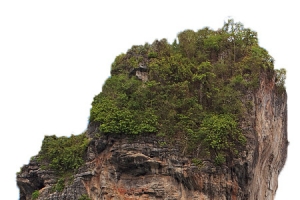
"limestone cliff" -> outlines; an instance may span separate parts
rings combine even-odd
[[[278,186],[278,176],[285,163],[287,155],[287,96],[284,85],[285,69],[274,70],[274,59],[258,44],[257,33],[230,19],[222,28],[216,31],[204,28],[196,32],[189,29],[178,34],[178,40],[170,44],[164,39],[148,44],[132,47],[127,53],[117,56],[111,67],[111,77],[107,79],[100,94],[94,97],[90,114],[89,124],[85,134],[68,137],[45,136],[40,153],[31,159],[30,164],[23,166],[17,177],[17,184],[20,190],[20,200],[37,200],[139,200],[143,199],[186,200],[273,200]]]
[[[234,159],[231,163],[217,167],[207,159],[201,166],[197,166],[191,161],[191,157],[184,156],[177,146],[165,146],[159,142],[160,138],[152,134],[136,136],[136,137],[121,135],[117,136],[109,135],[98,136],[98,125],[94,123],[89,124],[87,133],[91,140],[86,154],[84,166],[80,167],[70,183],[60,192],[54,192],[50,189],[57,181],[57,177],[53,172],[41,169],[38,163],[33,158],[29,164],[24,166],[17,177],[17,183],[20,189],[20,200],[29,200],[34,190],[39,190],[39,200],[46,199],[52,200],[57,199],[78,199],[85,194],[91,199],[110,199],[115,200],[136,199],[167,199],[172,200],[197,199],[256,200],[273,200],[278,184],[278,176],[286,160],[288,143],[287,138],[287,98],[286,93],[280,93],[276,91],[275,81],[262,76],[260,82],[260,86],[257,92],[247,94],[245,99],[250,100],[255,106],[248,111],[247,119],[243,124],[243,132],[247,138],[247,145],[238,158]]]

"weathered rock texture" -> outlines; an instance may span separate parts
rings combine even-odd
[[[254,105],[249,107],[242,126],[244,134],[247,138],[247,145],[238,158],[220,167],[216,167],[208,160],[203,162],[203,166],[197,166],[191,162],[191,157],[182,155],[182,151],[176,146],[165,146],[156,135],[144,135],[133,137],[125,136],[98,136],[98,124],[90,124],[87,131],[92,140],[89,145],[85,160],[85,165],[80,168],[62,192],[52,192],[51,187],[57,182],[57,177],[50,171],[42,170],[33,159],[29,164],[24,166],[17,178],[17,183],[20,189],[20,200],[29,200],[33,191],[40,190],[39,199],[57,200],[62,199],[71,200],[80,198],[84,193],[94,200],[140,200],[144,199],[181,200],[206,200],[210,199],[223,200],[270,200],[274,198],[278,184],[278,176],[286,160],[287,152],[287,98],[286,93],[281,94],[277,92],[274,81],[262,76],[259,90],[255,93],[246,94],[244,101]]]

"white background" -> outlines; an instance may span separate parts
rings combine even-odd
[[[113,1],[80,1],[74,0],[70,1],[58,0],[45,1],[41,0],[0,0],[0,152],[1,166],[0,199],[18,199],[19,195],[16,185],[16,174],[22,165],[28,163],[31,156],[36,155],[40,148],[44,135],[55,134],[61,136],[82,133],[86,128],[93,97],[100,92],[104,81],[108,78],[111,64],[116,56],[126,51],[133,45],[143,44],[147,42],[151,43],[156,39],[167,38],[169,42],[173,42],[178,32],[188,29],[198,30],[206,26],[216,29],[221,27],[230,15],[234,20],[242,22],[245,26],[257,31],[261,46],[267,49],[276,60],[275,68],[287,68],[288,114],[288,131],[290,143],[287,162],[279,178],[279,187],[276,200],[297,199],[299,195],[297,183],[300,177],[297,163],[299,159],[298,153],[300,148],[299,136],[296,118],[299,111],[298,82],[300,78],[299,69],[299,23],[300,15],[296,1],[273,1],[263,0],[241,1],[226,0],[212,1],[167,0],[137,1],[128,0]]]

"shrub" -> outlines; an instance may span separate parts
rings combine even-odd
[[[59,174],[63,174],[68,171],[72,171],[78,168],[84,163],[83,158],[84,153],[88,145],[89,141],[85,134],[77,135],[77,136],[73,135],[70,137],[66,137],[46,136],[44,138],[39,156],[38,161],[41,162],[43,168],[47,169],[51,169]]]
[[[202,160],[198,159],[200,158],[193,158],[192,161],[193,165],[194,163],[199,169],[203,164]]]
[[[87,196],[89,195],[84,194],[80,196],[78,200],[92,200]]]
[[[63,190],[65,186],[65,179],[63,178],[59,178],[55,186],[54,185],[54,190],[59,192],[63,191]]]
[[[219,153],[220,154],[216,155],[215,160],[215,164],[220,166],[221,165],[225,163],[226,159],[224,155]]]
[[[148,58],[156,58],[157,57],[157,53],[155,52],[149,52],[148,54]]]
[[[31,199],[34,200],[36,200],[39,196],[39,190],[35,190],[32,194],[32,195]]]
[[[204,118],[201,125],[200,133],[204,139],[205,144],[207,145],[207,149],[216,152],[216,156],[217,162],[215,163],[220,163],[223,161],[222,152],[230,153],[234,155],[237,145],[245,145],[246,139],[244,135],[242,134],[234,117],[228,114],[218,114],[220,115],[211,114]]]

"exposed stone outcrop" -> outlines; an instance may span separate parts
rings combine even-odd
[[[206,200],[210,199],[223,200],[273,200],[277,189],[278,176],[286,160],[288,143],[287,138],[287,98],[286,93],[278,93],[276,89],[274,79],[270,80],[262,75],[260,82],[260,87],[256,93],[250,93],[246,95],[244,101],[250,105],[242,125],[243,132],[247,139],[247,145],[237,158],[223,166],[217,167],[207,159],[200,167],[192,163],[191,157],[183,155],[178,146],[166,146],[160,142],[160,138],[154,135],[142,135],[134,137],[125,135],[105,135],[99,136],[98,124],[90,124],[87,131],[91,139],[85,159],[86,163],[76,172],[71,181],[62,192],[54,192],[50,189],[57,181],[55,174],[50,171],[42,170],[35,159],[23,167],[17,178],[17,183],[20,189],[20,200],[31,200],[31,194],[36,190],[40,190],[39,200],[45,199],[50,200],[67,199],[65,200],[79,199],[84,193],[94,200],[136,200],[147,199],[152,200],[156,199],[173,200]]]
[[[288,144],[287,135],[287,98],[286,93],[281,94],[275,91],[275,81],[269,81],[266,79],[261,79],[260,87],[255,96],[255,132],[257,144],[254,155],[257,154],[253,159],[252,165],[253,171],[253,179],[249,191],[251,191],[250,195],[250,199],[261,199],[270,200],[274,198],[278,185],[278,176],[285,163],[287,155],[287,148]],[[249,156],[253,156],[250,153],[247,158],[251,161]]]
[[[134,68],[130,71],[129,76],[136,76],[136,77],[144,82],[148,81],[148,70],[147,66],[142,65],[138,66],[140,67]]]

